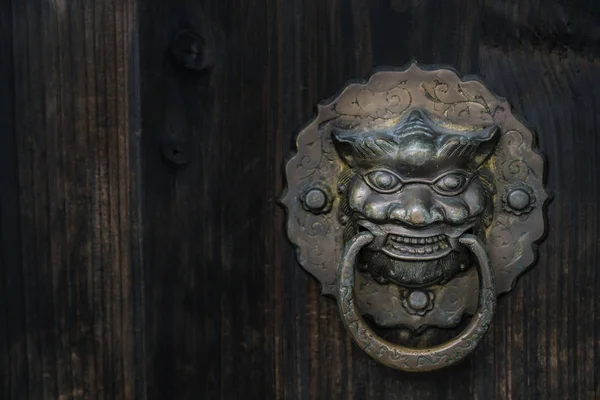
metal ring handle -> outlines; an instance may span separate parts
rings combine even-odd
[[[344,251],[338,270],[338,285],[337,294],[338,306],[345,326],[357,345],[370,356],[377,361],[395,369],[412,372],[421,371],[432,371],[455,363],[461,360],[475,348],[482,338],[487,330],[495,309],[496,301],[496,292],[493,273],[491,269],[489,257],[481,241],[475,235],[464,235],[459,238],[459,242],[468,248],[476,256],[479,281],[479,302],[477,311],[466,328],[461,334],[449,341],[433,347],[420,349],[411,348],[391,343],[378,336],[369,326],[355,306],[354,297],[355,267],[357,257],[360,250],[373,241],[374,237],[370,232],[361,232],[349,241]]]

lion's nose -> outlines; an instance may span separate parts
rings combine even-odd
[[[407,222],[408,222],[414,225],[421,225],[425,223],[429,218],[428,213],[423,207],[413,207],[408,213],[408,218]]]
[[[389,218],[394,221],[414,226],[421,226],[429,224],[432,222],[432,217],[430,212],[426,206],[420,201],[417,201],[407,206],[397,205],[393,205],[390,209],[389,214]]]

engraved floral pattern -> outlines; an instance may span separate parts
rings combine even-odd
[[[444,69],[427,71],[414,64],[404,71],[383,71],[373,74],[368,82],[348,85],[330,104],[319,105],[317,117],[298,135],[297,152],[286,164],[287,190],[282,200],[288,211],[287,232],[297,249],[298,259],[301,265],[321,282],[324,294],[334,294],[336,287],[336,271],[344,246],[343,227],[337,217],[340,203],[338,198],[334,198],[330,212],[313,216],[302,207],[300,197],[304,190],[314,184],[325,185],[331,193],[337,193],[338,178],[344,166],[331,145],[330,130],[333,123],[341,123],[367,127],[382,124],[392,123],[414,108],[421,108],[451,122],[468,122],[474,124],[496,124],[501,127],[502,135],[496,153],[489,159],[487,167],[492,175],[495,188],[493,221],[486,234],[486,243],[496,275],[498,294],[510,290],[514,281],[534,261],[534,244],[544,234],[543,205],[548,197],[543,186],[544,167],[542,158],[533,148],[533,133],[513,116],[509,104],[494,95],[478,80],[463,81],[452,71]],[[357,289],[356,299],[362,312],[371,315],[378,324],[386,326],[406,325],[407,313],[392,311],[380,304],[399,304],[400,294],[389,287],[373,283],[364,293]],[[451,312],[437,314],[434,310],[421,318],[420,322],[407,323],[415,329],[425,325],[450,326],[458,322],[463,312],[474,312],[464,305],[472,304],[477,295],[477,279],[475,274],[466,274],[457,284],[460,289],[447,296],[448,301],[459,306]],[[535,207],[523,216],[517,216],[503,208],[502,195],[506,188],[520,181],[530,187],[536,200]],[[445,298],[436,292],[436,297],[441,301]]]

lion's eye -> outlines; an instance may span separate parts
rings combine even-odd
[[[365,177],[368,184],[374,189],[380,192],[384,193],[388,193],[396,191],[400,188],[402,184],[399,178],[393,174],[387,171],[381,170],[379,171],[375,171],[368,173]]]
[[[445,195],[456,195],[463,191],[467,187],[468,180],[466,176],[460,173],[449,173],[438,179],[433,185],[434,189],[439,193]]]

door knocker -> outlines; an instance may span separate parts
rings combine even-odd
[[[478,80],[461,80],[453,71],[446,69],[422,69],[414,63],[407,70],[377,72],[365,83],[349,84],[335,99],[319,105],[317,117],[297,136],[297,152],[286,164],[287,190],[282,200],[288,211],[287,229],[289,238],[296,247],[299,263],[321,282],[323,294],[335,296],[344,325],[357,345],[374,359],[390,367],[405,371],[426,371],[438,369],[461,360],[475,348],[485,334],[494,313],[497,295],[510,290],[516,278],[535,261],[535,243],[544,233],[544,205],[548,197],[543,186],[544,164],[542,157],[533,148],[534,134],[514,117],[506,100],[496,97]],[[466,313],[471,316],[467,327],[452,340],[430,348],[411,348],[391,343],[378,336],[362,316],[368,315],[376,325],[383,327],[408,327],[419,333],[428,327],[455,327]]]

